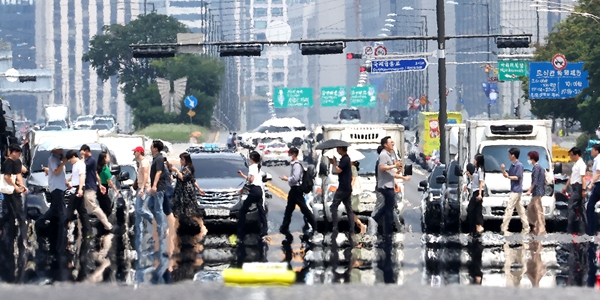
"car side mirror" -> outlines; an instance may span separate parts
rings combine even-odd
[[[319,171],[319,176],[327,176],[328,170],[327,163],[326,163],[322,161],[320,164]]]
[[[111,174],[116,176],[120,174],[121,172],[121,167],[117,165],[113,165],[112,167],[111,165],[110,172]]]
[[[436,179],[436,183],[439,184],[444,184],[446,181],[446,177],[443,175],[439,175],[441,176],[437,176]]]
[[[316,140],[317,142],[321,142],[323,139],[323,135],[324,134],[320,133],[316,135]]]
[[[562,169],[562,163],[558,162],[554,164],[554,174],[562,174],[563,170]]]
[[[454,168],[454,172],[455,176],[461,177],[462,175],[463,177],[463,173],[459,165],[455,165]]]
[[[423,180],[419,182],[419,183],[418,191],[422,191],[421,192],[426,190],[428,186],[428,184],[426,180]]]
[[[413,167],[412,164],[409,164],[404,167],[404,175],[407,176],[412,176],[413,174],[413,169],[412,171]]]
[[[120,172],[118,177],[120,181],[125,181],[130,179],[130,175],[129,172],[125,171],[121,171],[123,172]]]

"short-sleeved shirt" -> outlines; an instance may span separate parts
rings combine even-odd
[[[159,153],[153,158],[152,164],[150,170],[150,178],[151,186],[154,186],[155,178],[157,171],[163,171],[156,185],[158,191],[165,191],[169,182],[168,176],[169,176],[168,172],[165,172],[166,169],[163,155]]]
[[[91,156],[86,159],[85,160],[86,171],[85,186],[85,190],[91,190],[95,191],[98,190],[97,173],[97,163],[95,159]]]
[[[355,178],[353,177],[358,177],[359,175],[358,176],[358,171],[355,165],[353,164],[351,168],[352,177]]]
[[[470,188],[472,192],[475,192],[480,190],[480,182],[483,182],[484,180],[484,174],[482,169],[478,167],[474,174],[472,174],[472,179],[470,184]]]
[[[511,176],[517,176],[519,180],[510,180],[510,191],[514,193],[521,193],[523,192],[522,187],[523,173],[524,169],[523,164],[519,161],[518,160],[512,164],[511,165],[508,171],[508,175]]]
[[[112,175],[108,166],[109,165],[104,165],[101,171],[100,173],[99,171],[99,175],[101,183],[101,184],[105,185],[109,183],[108,182],[112,177]]]
[[[234,139],[233,135],[230,135],[227,140],[227,144],[229,145],[233,145],[233,141]]]
[[[595,175],[596,172],[600,171],[600,155],[598,155],[594,160],[592,171],[592,175]],[[595,182],[594,183],[600,182],[600,178]],[[593,179],[593,176],[592,177]]]
[[[351,184],[352,178],[351,167],[352,165],[350,159],[348,155],[344,155],[340,160],[338,163],[338,167],[343,170],[338,174],[338,190],[343,191],[352,191],[352,188]]]
[[[249,166],[249,170],[248,177],[254,176],[253,181],[249,182],[252,185],[258,186],[262,186],[262,180],[259,169],[257,164],[252,164]]]
[[[76,186],[80,186],[80,174],[85,174],[87,173],[87,168],[85,162],[81,160],[78,160],[73,166],[71,176],[71,186],[76,187]],[[87,175],[85,176],[86,182],[87,180]]]
[[[543,196],[545,193],[545,169],[539,164],[537,164],[533,167],[532,172],[532,183],[533,187],[532,192],[532,196]]]
[[[394,189],[395,185],[394,177],[395,175],[395,170],[393,169],[385,171],[381,171],[378,167],[377,178],[377,188],[383,188]],[[379,154],[378,166],[389,166],[394,165],[394,161],[391,154],[388,151],[384,150]]]
[[[582,184],[583,182],[583,178],[586,174],[586,167],[585,163],[582,158],[579,158],[572,168],[572,170],[570,182],[572,184],[577,184],[575,183]]]
[[[8,158],[2,163],[1,169],[1,173],[4,175],[16,175],[21,174],[22,170],[22,164],[20,160],[13,161],[12,159]]]
[[[138,164],[138,173],[137,178],[138,188],[141,189],[145,188],[148,189],[150,188],[150,181],[146,182],[146,186],[142,186],[143,182],[143,176],[150,177],[150,164],[148,160],[144,159],[142,159]],[[146,169],[145,170],[145,174],[142,174],[142,168]]]
[[[54,173],[55,169],[56,171],[62,163],[62,156],[58,154],[51,154],[48,160],[48,170],[49,168],[48,177],[49,191],[59,190],[63,192],[66,188],[66,178],[64,166],[57,176]]]

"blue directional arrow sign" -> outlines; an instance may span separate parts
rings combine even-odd
[[[411,59],[395,59],[377,60],[373,60],[372,63],[371,73],[381,73],[398,72],[421,71],[426,69],[428,65],[428,61],[424,58],[413,58]]]
[[[186,97],[184,101],[185,106],[189,108],[189,109],[193,109],[197,106],[198,102],[198,100],[192,95],[187,97]]]

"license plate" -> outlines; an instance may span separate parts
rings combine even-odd
[[[208,216],[229,216],[229,211],[224,209],[205,209],[205,214]]]
[[[375,204],[363,204],[362,207],[363,207],[363,211],[373,211],[375,207]]]
[[[276,155],[280,155],[282,153],[278,151],[275,152]]]

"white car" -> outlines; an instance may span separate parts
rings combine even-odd
[[[282,164],[289,165],[288,156],[289,149],[287,144],[279,142],[273,142],[266,145],[265,149],[262,151],[263,157],[263,164],[266,165],[270,164],[271,165],[275,165]]]
[[[77,129],[90,129],[90,128],[94,123],[94,121],[93,116],[87,115],[83,116],[79,116],[76,120],[74,124],[74,128]]]
[[[268,137],[266,138],[262,138],[257,140],[256,152],[257,151],[263,151],[269,144],[274,142],[285,143],[282,138],[278,137]]]
[[[281,137],[283,141],[288,143],[303,142],[310,132],[306,130],[306,126],[298,119],[294,118],[274,118],[266,121],[257,128],[250,132],[239,135],[239,138],[242,146],[249,147],[256,147],[258,139],[269,137]]]

